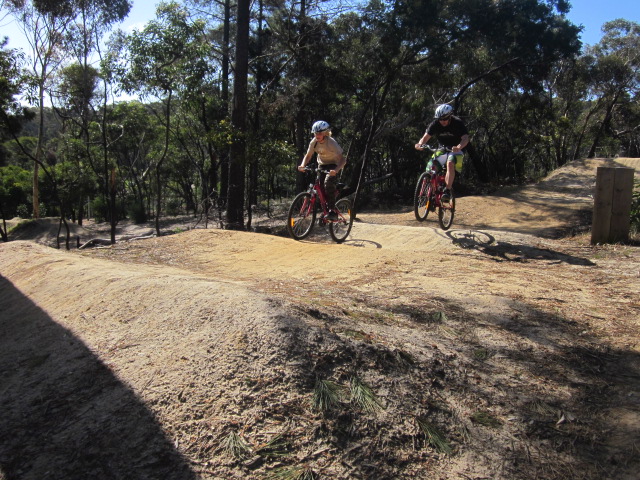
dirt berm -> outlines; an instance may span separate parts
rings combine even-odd
[[[58,229],[43,221],[31,232],[0,246],[0,480],[99,479],[505,479],[637,479],[640,468],[640,250],[637,240],[624,245],[590,245],[588,226],[597,166],[617,164],[640,168],[638,159],[573,161],[538,184],[485,196],[459,198],[453,228],[443,232],[433,217],[419,224],[408,207],[391,212],[361,212],[346,243],[337,246],[323,230],[301,243],[282,236],[197,228],[191,218],[168,227],[177,234],[133,240],[149,233],[149,226],[119,225],[117,244],[106,248],[58,250],[49,247]],[[73,227],[84,239],[105,234],[104,226]]]

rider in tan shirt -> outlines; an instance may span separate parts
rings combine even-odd
[[[310,141],[308,149],[298,168],[299,171],[304,171],[305,166],[311,161],[314,153],[318,154],[317,160],[320,168],[323,172],[325,193],[327,194],[327,202],[329,210],[328,220],[337,220],[338,216],[334,209],[335,205],[336,195],[337,173],[345,166],[346,162],[342,149],[338,143],[331,137],[330,125],[324,121],[317,121],[313,125],[311,130],[315,137]]]

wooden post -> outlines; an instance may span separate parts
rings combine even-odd
[[[630,219],[634,174],[634,169],[626,168],[598,167],[597,172],[593,214],[591,243],[612,243],[629,240]]]

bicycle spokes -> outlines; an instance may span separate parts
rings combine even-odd
[[[288,217],[287,228],[291,236],[296,240],[300,240],[308,236],[311,232],[315,222],[316,213],[315,204],[310,193],[304,192],[297,195],[290,206]]]

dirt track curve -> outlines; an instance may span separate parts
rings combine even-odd
[[[0,411],[0,479],[115,478],[222,479],[303,478],[279,476],[301,467],[318,478],[345,479],[635,479],[640,465],[640,252],[634,244],[592,246],[581,222],[591,206],[596,167],[611,161],[573,162],[535,186],[504,191],[491,197],[460,197],[453,228],[445,233],[432,218],[419,225],[408,208],[398,212],[361,212],[348,241],[338,246],[322,231],[300,243],[285,237],[198,228],[167,236],[119,243],[111,247],[67,252],[39,245],[50,231],[0,245]],[[364,410],[346,396],[329,412],[313,410],[313,394],[320,379],[346,386],[356,377],[371,387],[383,409]],[[243,456],[233,457],[228,439],[240,437],[246,445]],[[425,433],[424,424],[432,425],[449,447],[445,449]],[[558,238],[559,233],[572,231],[578,235]],[[640,167],[635,159],[624,165]]]

